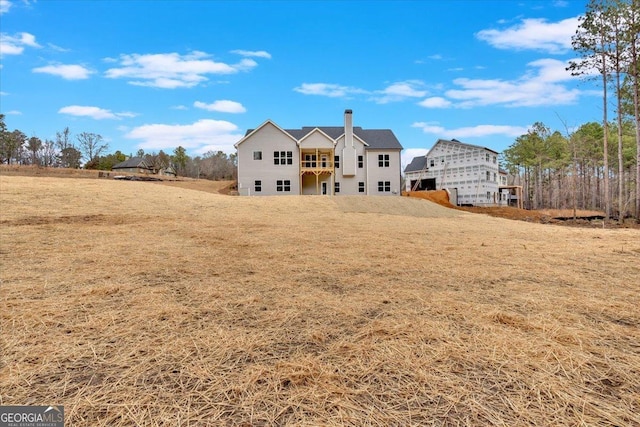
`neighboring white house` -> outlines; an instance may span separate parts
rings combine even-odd
[[[401,145],[390,129],[363,129],[352,125],[352,110],[346,110],[344,116],[344,127],[304,127],[300,129],[283,129],[269,119],[256,129],[249,130],[243,139],[234,144],[238,151],[238,193],[242,195],[401,195]]]
[[[452,198],[451,202],[458,205],[493,206],[501,204],[501,200],[506,197],[501,195],[499,166],[498,161],[498,152],[484,147],[463,143],[455,139],[449,140],[439,139],[429,152],[424,156],[415,157],[405,170],[406,191],[446,189],[450,191]]]

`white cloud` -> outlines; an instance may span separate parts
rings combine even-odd
[[[258,65],[254,60],[246,58],[235,64],[228,64],[210,59],[210,55],[203,52],[195,51],[184,56],[177,53],[155,54],[133,54],[120,56],[120,67],[108,69],[105,73],[106,78],[122,78],[129,79],[129,83],[135,85],[172,89],[183,87],[188,88],[196,86],[208,80],[207,75],[212,74],[233,74],[242,71],[248,71]]]
[[[12,111],[8,111],[4,114],[11,115],[22,115],[22,112],[17,110],[10,110]]]
[[[451,102],[441,97],[430,97],[418,103],[418,105],[422,106],[426,108],[447,108],[451,106]]]
[[[37,48],[41,47],[36,41],[34,35],[25,32],[21,32],[13,36],[3,33],[0,34],[0,56],[7,55],[18,55],[23,53],[25,46]]]
[[[32,71],[35,73],[42,73],[54,75],[61,77],[67,80],[77,80],[86,79],[90,77],[88,76],[94,72],[80,65],[70,64],[71,65],[60,64],[58,65],[51,65],[42,67],[34,68]]]
[[[58,52],[70,52],[71,50],[72,49],[67,49],[56,45],[52,43],[47,43],[47,46],[51,49]]]
[[[393,83],[381,91],[376,91],[378,95],[370,98],[379,104],[383,104],[391,102],[401,101],[413,97],[424,97],[428,92],[424,88],[425,84],[421,81],[415,80],[408,80],[406,81]]]
[[[231,53],[232,53],[247,57],[257,57],[262,58],[271,59],[271,54],[265,51],[257,51],[237,50],[232,50]]]
[[[544,19],[523,19],[521,23],[502,30],[494,29],[482,30],[476,33],[476,37],[481,40],[485,41],[494,47],[499,49],[528,50],[535,50],[544,51],[553,54],[557,54],[564,53],[571,50],[571,37],[575,32],[579,24],[577,16],[553,23],[549,23]]]
[[[203,153],[210,150],[231,153],[235,152],[233,145],[241,139],[243,135],[235,124],[225,121],[203,119],[191,124],[183,125],[152,124],[140,126],[133,129],[125,135],[127,139],[141,140],[137,147],[145,149],[158,149],[167,150],[180,146],[198,153]]]
[[[202,109],[209,111],[224,112],[229,113],[242,113],[246,112],[246,108],[240,103],[234,101],[226,100],[218,100],[210,104],[207,104],[203,102],[199,101],[194,102],[194,107]]]
[[[172,109],[177,110],[188,110],[188,107],[187,107],[183,105],[178,105],[171,107]]]
[[[110,119],[120,119],[123,117],[135,117],[136,113],[126,112],[114,113],[109,110],[91,106],[86,106],[73,105],[69,106],[63,107],[57,113],[83,117],[89,117],[97,120]]]
[[[0,0],[0,14],[8,13],[12,5],[12,3],[8,0]]]
[[[527,133],[528,127],[502,125],[480,125],[468,127],[463,127],[455,129],[447,129],[441,126],[437,123],[417,122],[411,125],[413,127],[422,129],[424,133],[437,135],[444,138],[454,138],[459,139],[463,138],[484,137],[494,135],[501,135],[511,137],[516,137]]]
[[[528,64],[534,70],[529,70],[525,75],[518,79],[512,81],[496,79],[478,79],[458,78],[452,82],[461,88],[446,91],[445,95],[451,100],[459,101],[455,106],[465,108],[478,106],[495,105],[502,104],[509,107],[558,105],[565,105],[575,103],[581,92],[577,89],[569,89],[561,83],[574,79],[566,69],[567,63],[552,59],[541,59]]]
[[[304,83],[300,86],[294,88],[294,91],[307,95],[315,95],[331,97],[345,97],[352,94],[366,93],[368,92],[357,88],[328,83]]]
[[[0,96],[8,96],[9,94],[8,92],[0,91]]]

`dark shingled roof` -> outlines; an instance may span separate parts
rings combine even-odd
[[[404,172],[413,172],[420,171],[424,169],[425,169],[427,162],[427,157],[428,156],[424,155],[422,156],[414,157],[410,164],[407,165]]]
[[[112,167],[112,169],[129,168],[134,168],[138,167],[145,168],[149,168],[144,161],[143,157],[131,157],[125,161],[117,164]]]
[[[363,129],[360,127],[353,127],[354,134],[367,143],[366,149],[395,149],[402,150],[402,146],[394,134],[390,129]],[[340,126],[327,127],[325,126],[319,126],[317,128],[334,140],[338,139],[344,132],[344,127]],[[316,127],[304,127],[301,129],[283,129],[290,135],[298,141],[313,131]],[[256,129],[249,129],[244,136],[248,135]]]

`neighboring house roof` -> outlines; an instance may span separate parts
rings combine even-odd
[[[425,169],[427,165],[427,157],[428,156],[424,155],[422,156],[414,157],[410,164],[407,165],[404,171],[405,173],[408,172],[414,172],[421,171]]]
[[[409,165],[407,165],[404,172],[415,172],[423,170],[426,168],[428,154],[423,156],[414,157]],[[475,148],[483,149],[498,154],[498,152],[486,147],[470,144],[464,143],[456,139],[449,140],[439,139],[437,141],[431,149],[429,153],[433,152],[434,148],[441,143],[455,143]]]
[[[117,164],[112,167],[112,169],[137,168],[150,169],[150,168],[146,163],[142,157],[131,157],[125,161]]]
[[[354,135],[361,139],[366,144],[368,149],[397,149],[402,150],[402,146],[394,134],[390,129],[363,129],[360,127],[353,127],[353,131]],[[319,126],[317,127],[304,127],[300,129],[282,129],[292,137],[298,141],[302,139],[316,128],[320,130],[335,141],[344,134],[344,127],[340,126],[327,127],[325,126]],[[245,137],[252,133],[256,129],[250,129],[246,131]]]

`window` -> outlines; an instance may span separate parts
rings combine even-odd
[[[496,156],[493,156],[493,162],[494,164],[498,161],[497,160]]]
[[[491,193],[489,192],[487,192],[486,196],[487,200],[490,200],[491,198]]]
[[[496,182],[497,180],[496,173],[493,173],[493,181]]]
[[[378,158],[379,167],[389,167],[389,154],[380,154],[379,153]]]
[[[340,182],[335,182],[334,187],[334,191],[335,193],[339,193],[340,191]]]
[[[391,191],[390,186],[390,181],[378,181],[378,192],[389,192]]]
[[[257,192],[261,192],[261,180],[255,180],[254,185],[254,191]]]
[[[490,156],[487,152],[485,155],[486,159],[486,162],[489,162],[490,160]]]
[[[488,170],[486,173],[486,181],[490,181],[490,173]]]
[[[274,151],[274,165],[292,165],[293,163],[293,155],[292,157],[293,152],[291,151]]]
[[[316,166],[316,155],[314,154],[305,154],[305,158],[304,167],[309,168],[315,168]]]
[[[430,159],[430,167],[434,167],[435,165],[435,161],[434,159]]]
[[[253,159],[256,160],[262,160],[262,151],[254,151],[253,154]]]
[[[334,160],[335,168],[339,168],[340,166],[340,156],[334,156]]]
[[[363,168],[364,160],[363,156],[361,155],[359,155],[358,158],[358,168]]]
[[[289,192],[291,191],[290,184],[290,180],[277,180],[276,190],[279,192]]]
[[[365,183],[363,182],[359,182],[358,185],[358,190],[360,193],[364,193],[365,191]]]

